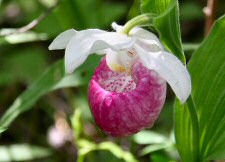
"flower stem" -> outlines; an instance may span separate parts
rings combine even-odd
[[[122,33],[126,34],[128,35],[130,30],[136,26],[146,26],[153,25],[153,22],[154,18],[158,15],[151,13],[146,13],[148,14],[143,14],[135,17],[127,22],[124,26],[121,32]]]
[[[205,31],[205,36],[207,36],[208,35],[213,24],[215,20],[216,14],[216,12],[218,4],[217,0],[208,0],[207,7],[203,8],[205,9],[203,10],[206,16]]]

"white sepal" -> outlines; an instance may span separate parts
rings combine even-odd
[[[163,47],[159,40],[157,36],[151,32],[148,31],[144,29],[137,27],[133,28],[129,33],[129,36],[134,37],[137,39],[136,44],[137,44],[146,50],[150,52],[157,52],[163,50]]]
[[[48,46],[49,50],[52,50],[65,49],[68,43],[71,39],[77,32],[77,31],[73,29],[68,29],[70,30],[67,30],[58,35],[49,46],[49,48]]]
[[[134,47],[138,54],[140,59],[144,66],[148,68],[148,69],[155,70],[162,78],[166,80],[173,90],[179,100],[183,103],[186,101],[189,96],[191,92],[191,79],[189,74],[186,68],[177,57],[165,51],[155,52],[149,52],[144,50],[144,49],[137,45],[134,46]]]
[[[132,47],[135,41],[135,39],[134,38],[128,37],[126,35],[113,32],[108,32],[96,29],[87,29],[89,30],[84,30],[77,33],[69,42],[66,48],[65,55],[65,64],[66,72],[71,73],[85,61],[89,55],[94,53],[101,54],[105,54],[106,50],[109,49],[116,51],[124,50]]]

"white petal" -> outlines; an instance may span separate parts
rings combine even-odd
[[[159,40],[156,35],[151,32],[144,29],[142,28],[136,27],[132,29],[129,33],[130,36],[134,36],[138,38],[150,40],[152,40],[152,39],[158,42],[160,43],[158,44],[162,44],[159,42]]]
[[[70,30],[67,30],[58,35],[53,41],[48,48],[49,48],[49,50],[65,49],[68,43],[71,39],[77,32],[77,31],[73,29],[68,29]]]
[[[108,66],[112,71],[119,72],[125,72],[126,70],[126,68],[122,65],[120,63],[119,58],[119,54],[116,52],[110,50],[110,51],[107,52],[106,57],[106,62]]]
[[[91,29],[87,30],[84,30],[79,32],[71,39],[66,48],[65,55],[65,64],[66,70],[69,74],[73,71],[85,61],[89,55],[94,53],[103,54],[106,50],[107,49],[111,49],[115,51],[118,51],[126,49],[132,47],[135,41],[135,38],[130,38],[125,35],[113,32],[108,32],[96,29]]]
[[[158,52],[164,49],[163,48],[163,47],[156,35],[148,31],[141,28],[135,27],[137,28],[133,28],[129,33],[129,34],[131,37],[135,37],[138,38],[136,43],[147,51],[152,52]]]
[[[183,103],[186,101],[191,92],[191,81],[190,76],[185,66],[181,63],[179,59],[173,55],[169,53],[164,51],[156,52],[148,52],[144,50],[139,46],[135,44],[135,48],[143,65],[148,68],[154,70],[159,73],[160,76],[166,80],[173,90],[179,100]]]
[[[122,31],[123,26],[116,24],[118,23],[113,22],[111,25],[114,30],[118,33],[121,31]]]
[[[148,31],[142,28],[136,27],[129,32],[129,36],[137,38],[136,43],[143,48],[148,51],[153,52],[157,52],[163,50],[163,47],[159,40],[157,36],[151,32]],[[112,28],[118,32],[118,33],[122,31],[123,27],[124,26],[119,25],[114,22],[112,24]]]
[[[117,52],[110,50],[108,50],[106,56],[106,61],[108,66],[112,71],[121,72],[126,72],[126,70],[128,70],[132,64],[132,63],[134,59],[134,57],[127,51],[121,51]]]

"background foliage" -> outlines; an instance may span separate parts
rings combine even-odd
[[[174,98],[173,94],[169,89],[166,104],[155,126],[150,130],[143,131],[129,138],[118,139],[106,136],[99,131],[95,125],[87,103],[87,94],[88,82],[101,57],[93,56],[72,75],[65,75],[63,61],[63,51],[48,51],[47,47],[55,36],[66,29],[73,28],[80,30],[87,28],[99,28],[107,30],[112,30],[110,26],[111,22],[115,21],[122,24],[140,13],[139,6],[139,0],[132,1],[128,0],[62,0],[56,5],[57,0],[31,0],[27,1],[21,0],[0,0],[0,38],[0,132],[4,132],[0,135],[0,161],[46,161],[50,162],[75,161],[107,161],[112,162],[121,161],[134,162],[138,161],[145,162],[149,161],[156,162],[178,161],[187,158],[187,150],[191,151],[192,143],[188,132],[180,131],[181,135],[178,139],[178,147],[181,157],[179,157],[173,136],[173,104]],[[205,20],[203,9],[206,5],[205,1],[184,0],[179,2],[180,10],[181,32],[183,42],[182,47],[179,36],[175,40],[181,44],[177,47],[170,44],[168,50],[177,51],[179,57],[183,60],[183,47],[188,62],[196,48],[198,48],[188,66],[193,78],[193,98],[196,103],[199,120],[201,144],[199,142],[201,159],[224,159],[224,149],[224,94],[223,90],[224,84],[224,49],[219,47],[224,46],[224,18],[220,19],[210,36],[198,47],[204,38],[204,26]],[[30,31],[12,34],[16,29],[26,25],[41,15],[45,17]],[[185,119],[180,123],[180,127],[187,126],[187,131],[191,127],[187,108],[182,112],[176,112],[184,115],[178,117]],[[221,16],[225,8],[225,4],[221,1],[218,6],[216,16]],[[159,17],[156,22],[159,32],[163,22]],[[181,146],[190,147],[183,151]],[[180,33],[179,29],[174,28],[175,32]],[[148,10],[144,4],[141,8]],[[162,38],[167,45],[168,40]],[[55,5],[54,10],[48,9]],[[164,11],[156,10],[157,14]],[[188,156],[186,161],[190,160],[191,156]],[[171,10],[176,10],[172,5]]]

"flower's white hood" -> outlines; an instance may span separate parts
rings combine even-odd
[[[113,23],[112,26],[118,32],[108,32],[96,29],[91,29],[80,31],[79,32],[72,29],[66,31],[57,36],[54,40],[49,47],[50,50],[59,49],[65,49],[65,66],[66,72],[71,73],[85,61],[89,55],[94,53],[102,55],[102,54],[106,54],[106,60],[108,65],[112,70],[116,71],[121,72],[129,68],[135,60],[139,58],[144,66],[149,69],[154,70],[163,78],[166,80],[173,90],[179,100],[183,103],[186,101],[191,92],[191,81],[190,76],[186,68],[177,57],[170,53],[165,51],[162,45],[157,37],[152,33],[148,31],[141,28],[133,28],[129,33],[129,35],[121,34],[120,32],[123,27]]]

